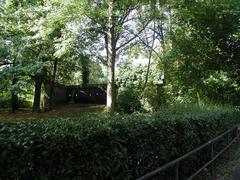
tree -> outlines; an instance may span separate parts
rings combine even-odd
[[[178,96],[189,95],[195,99],[200,96],[215,102],[234,102],[239,93],[238,89],[239,85],[238,75],[239,63],[235,60],[239,58],[239,43],[233,37],[238,30],[239,24],[239,3],[235,0],[226,1],[224,0],[216,4],[216,1],[203,0],[205,1],[177,1],[172,4],[173,20],[173,33],[171,37],[172,45],[172,50],[165,54],[167,60],[172,63],[170,66],[172,72],[170,80],[172,87],[177,95]]]
[[[22,50],[20,44],[21,46],[22,41],[19,37],[23,34],[24,28],[24,27],[19,28],[20,26],[20,19],[16,17],[14,13],[18,11],[20,11],[21,8],[18,3],[10,1],[3,1],[5,2],[1,2],[1,14],[0,19],[2,26],[0,27],[1,33],[0,35],[2,39],[2,46],[5,46],[6,52],[5,50],[5,55],[1,56],[2,57],[1,62],[1,66],[4,67],[3,70],[2,75],[3,73],[5,77],[7,77],[11,78],[12,83],[11,84],[11,103],[12,111],[14,114],[16,109],[17,111],[18,105],[18,88],[19,90],[18,84],[18,80],[19,76],[24,72],[19,68],[19,64],[21,61],[21,57],[19,52]]]
[[[9,69],[5,68],[7,71],[16,73],[20,76],[30,76],[35,82],[35,91],[33,107],[34,112],[40,112],[40,103],[42,84],[45,80],[51,79],[53,83],[51,85],[51,92],[53,92],[54,84],[57,68],[58,61],[68,53],[62,49],[67,49],[66,46],[67,42],[63,32],[67,25],[68,14],[65,13],[66,9],[61,5],[65,2],[59,1],[50,1],[52,0],[44,1],[20,1],[16,2],[13,0],[6,0],[3,4],[3,11],[1,15],[1,21],[3,26],[4,32],[1,36],[6,40],[11,41],[13,49],[8,57],[11,57],[10,62],[13,66]],[[13,88],[17,82],[16,82],[15,78],[13,78]],[[52,107],[51,102],[50,104],[50,110]],[[60,15],[59,12],[65,12]],[[52,99],[51,94],[49,99]]]
[[[88,2],[85,6],[85,15],[88,20],[86,31],[90,32],[92,33],[88,33],[87,39],[89,39],[89,36],[93,37],[94,36],[99,38],[91,38],[95,41],[98,40],[98,44],[103,45],[99,47],[102,49],[105,48],[106,52],[106,62],[108,75],[107,90],[107,104],[106,106],[109,112],[113,112],[115,107],[116,96],[115,77],[115,64],[118,56],[127,48],[135,43],[138,36],[143,33],[144,29],[148,26],[151,20],[150,16],[147,18],[143,19],[143,14],[147,14],[147,9],[149,9],[148,3],[144,4],[143,2],[137,1],[118,1],[110,0],[108,1]],[[133,26],[138,24],[140,26]],[[83,38],[83,36],[80,37]]]

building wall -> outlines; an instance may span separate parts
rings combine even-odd
[[[105,104],[106,102],[106,85],[91,85],[83,87],[79,86],[68,86],[56,85],[54,91],[54,97],[53,102],[54,100],[54,105],[58,105],[70,103],[87,104]]]

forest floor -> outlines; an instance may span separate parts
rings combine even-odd
[[[31,109],[26,108],[22,108],[18,110],[15,114],[11,114],[9,109],[4,108],[0,108],[0,121],[6,120],[8,121],[23,120],[42,119],[47,118],[66,117],[77,117],[85,115],[97,115],[102,114],[105,112],[104,107],[106,106],[102,105],[83,105],[73,104],[75,105],[70,105],[60,106],[56,108],[52,111],[45,112],[39,113],[32,113]]]

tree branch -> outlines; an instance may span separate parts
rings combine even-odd
[[[138,5],[131,7],[128,9],[126,11],[124,16],[122,16],[122,19],[121,17],[118,23],[118,24],[122,25],[127,22],[128,22],[133,19],[135,18],[132,18],[128,19],[128,17],[131,12],[132,11],[138,7]]]
[[[120,45],[120,46],[116,48],[116,52],[117,51],[125,46],[131,42],[139,36],[145,29],[151,21],[153,19],[150,19],[143,27],[142,29],[137,32],[139,33],[134,34],[134,36],[124,43]]]
[[[159,26],[160,32],[155,29],[157,28],[153,29],[155,28],[148,28],[158,35],[159,38],[160,36],[161,41],[165,42],[164,41],[164,36],[162,30],[163,32],[162,27],[160,28]]]
[[[155,40],[156,36],[155,38],[155,33],[154,31],[153,36],[152,45],[148,47],[150,47],[149,53],[149,57],[148,61],[147,70],[146,74],[145,81],[143,88],[143,93],[147,85],[149,77],[148,78],[149,74],[150,68],[151,63],[152,55],[154,48]],[[156,24],[154,21],[154,30],[155,28],[155,24]]]
[[[141,43],[155,53],[159,59],[162,58],[158,55],[160,54],[152,47],[142,39],[139,35],[140,34],[136,34],[133,32],[128,31],[131,33],[135,36],[137,36],[137,37],[141,42]]]
[[[97,20],[92,17],[88,15],[85,16],[88,17],[93,23],[98,24],[101,26],[102,32],[101,30],[97,30],[98,33],[101,33],[106,34],[107,33],[106,30],[106,22],[102,22],[101,24],[101,20]],[[90,28],[90,30],[95,30],[98,28]]]
[[[5,63],[1,63],[0,66],[1,67],[2,66],[13,65],[13,63],[11,62],[3,62]]]

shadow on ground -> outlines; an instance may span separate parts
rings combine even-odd
[[[7,121],[24,120],[50,118],[69,117],[77,117],[85,115],[97,115],[102,114],[106,111],[104,111],[105,107],[104,105],[93,105],[89,104],[87,105],[75,104],[71,104],[73,105],[68,105],[60,106],[51,111],[39,113],[40,114],[32,113],[31,109],[23,108],[18,110],[15,114],[11,114],[9,109],[5,108],[0,108],[0,121],[7,120]]]

